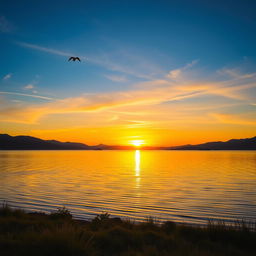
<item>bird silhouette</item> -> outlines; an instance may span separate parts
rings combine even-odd
[[[77,60],[81,62],[80,58],[78,57],[70,57],[68,61],[72,61],[70,60],[75,61]]]

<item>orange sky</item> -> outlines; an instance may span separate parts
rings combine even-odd
[[[93,145],[102,143],[109,144],[129,145],[134,140],[143,140],[145,146],[158,146],[179,145],[189,143],[193,144],[210,141],[225,140],[232,138],[243,138],[255,136],[256,125],[254,96],[251,92],[255,88],[256,73],[242,74],[238,72],[230,74],[231,70],[226,70],[227,78],[221,81],[190,81],[180,70],[178,79],[170,79],[168,73],[163,79],[134,84],[131,90],[103,93],[84,94],[74,97],[50,100],[49,102],[37,102],[17,101],[3,97],[0,98],[5,107],[0,113],[2,132],[14,135],[30,135],[45,139],[56,139],[62,141],[75,141]]]
[[[170,78],[171,71],[161,79],[133,84],[130,90],[87,94],[80,94],[79,96],[59,99],[52,99],[48,101],[33,102],[22,100],[17,100],[13,98],[0,97],[4,107],[0,112],[1,128],[3,133],[8,133],[12,135],[30,135],[45,139],[56,139],[62,141],[75,141],[93,145],[102,143],[109,144],[129,145],[134,140],[143,140],[145,146],[162,146],[200,143],[209,141],[226,140],[233,138],[243,138],[255,136],[256,126],[256,111],[253,91],[256,85],[256,73],[242,73],[238,70],[222,70],[225,76],[221,81],[214,80],[204,81],[190,81],[186,73],[180,69],[178,77]]]
[[[168,78],[168,74],[164,79],[136,84],[132,86],[132,90],[107,93],[97,93],[68,98],[53,100],[47,103],[15,102],[10,103],[1,96],[2,102],[7,101],[5,111],[0,112],[1,124],[1,132],[8,133],[12,135],[29,135],[45,139],[56,139],[62,141],[70,141],[81,142],[91,145],[103,143],[113,145],[129,145],[135,140],[142,140],[145,146],[167,146],[187,144],[195,144],[208,141],[225,140],[232,138],[243,138],[255,136],[256,126],[254,96],[250,93],[255,84],[255,73],[245,75],[237,72],[222,81],[192,82],[184,77],[180,77],[174,82]]]

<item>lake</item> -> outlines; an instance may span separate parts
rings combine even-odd
[[[6,201],[12,206],[19,207],[29,210],[50,212],[61,206],[67,207],[76,218],[89,219],[103,212],[107,212],[114,216],[133,219],[139,221],[151,216],[159,220],[169,220],[199,224],[206,223],[208,219],[221,219],[227,221],[237,219],[256,220],[256,151],[145,151],[135,150],[133,151],[0,151],[0,202]]]

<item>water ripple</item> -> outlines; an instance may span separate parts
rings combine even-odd
[[[33,211],[43,211],[50,212],[63,205],[67,207],[75,217],[86,219],[105,211],[109,212],[112,216],[117,216],[134,219],[139,221],[151,216],[155,217],[159,220],[172,220],[180,222],[201,223],[206,223],[208,219],[223,219],[228,220],[244,218],[250,220],[256,220],[256,152],[250,151],[0,151],[0,201],[6,200],[11,205]]]

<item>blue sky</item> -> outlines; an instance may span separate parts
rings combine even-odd
[[[1,52],[0,73],[0,91],[3,127],[7,132],[36,134],[35,131],[40,130],[43,137],[51,136],[43,133],[42,131],[62,129],[50,120],[54,114],[62,120],[64,114],[84,111],[84,105],[74,108],[71,103],[66,111],[48,111],[31,119],[30,108],[50,109],[48,104],[59,105],[59,100],[78,102],[82,94],[84,98],[94,95],[88,101],[90,106],[107,105],[114,101],[112,108],[119,107],[120,103],[127,105],[127,98],[136,98],[139,94],[157,95],[156,90],[163,88],[162,93],[166,94],[164,87],[168,85],[183,86],[182,91],[170,97],[184,97],[185,92],[187,100],[175,100],[175,109],[181,104],[185,105],[201,103],[201,107],[208,108],[207,103],[230,105],[224,112],[218,111],[218,115],[237,115],[248,124],[245,129],[251,136],[255,119],[254,94],[256,51],[256,2],[252,0],[221,1],[63,1],[9,1],[0,2],[0,44]],[[235,90],[226,89],[216,97],[216,91],[193,97],[187,95],[199,93],[198,89],[188,90],[186,86],[190,84],[210,84],[214,90],[214,83],[226,83]],[[147,105],[147,113],[156,105],[160,113],[167,113],[174,103],[159,95],[156,100]],[[126,125],[127,118],[118,113],[111,118],[119,120],[118,124],[114,123],[111,126]],[[134,120],[146,123],[154,120],[155,124],[147,129],[164,126],[157,122],[155,117],[149,116],[147,120]],[[90,120],[93,127],[108,126],[104,121],[97,123],[85,114],[84,118]],[[67,61],[70,55],[81,57],[82,63],[72,63]],[[241,136],[241,132],[243,128],[239,127],[237,136]],[[103,114],[101,109],[98,114],[99,120]],[[82,129],[81,121],[77,121],[77,125]],[[167,122],[166,127],[174,127]],[[207,112],[208,116],[217,113]],[[14,118],[5,118],[7,114]],[[143,101],[140,97],[138,106]],[[201,116],[198,111],[195,116]],[[76,118],[70,116],[70,121]],[[243,86],[243,90],[236,87]],[[207,134],[211,134],[211,128]]]

